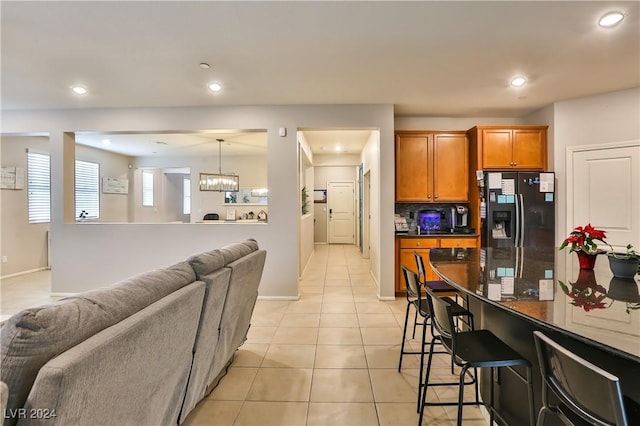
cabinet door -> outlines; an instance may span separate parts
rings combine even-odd
[[[545,170],[546,166],[546,158],[547,154],[546,145],[546,132],[541,130],[525,130],[517,129],[513,131],[513,159],[514,167],[521,169],[532,169]]]
[[[408,135],[398,134],[396,137],[395,165],[396,173],[396,201],[432,202],[432,184],[431,177],[432,171],[429,162],[429,135]]]
[[[440,248],[475,248],[479,246],[477,236],[472,238],[442,238],[440,244]]]
[[[433,142],[434,186],[434,201],[439,202],[468,202],[468,142],[465,134],[435,134]]]
[[[482,160],[483,168],[488,169],[507,169],[512,168],[512,129],[482,129]]]
[[[399,240],[398,249],[399,253],[398,260],[396,267],[396,293],[406,293],[404,278],[402,272],[401,265],[404,265],[413,271],[417,273],[417,267],[414,255],[414,251],[419,253],[422,257],[425,265],[425,271],[428,280],[434,280],[439,279],[430,267],[429,260],[429,252],[430,248],[437,248],[439,245],[439,240],[436,238],[407,238]]]

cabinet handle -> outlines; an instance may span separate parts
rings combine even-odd
[[[427,199],[431,199],[431,196],[429,195],[427,195]]]
[[[438,199],[438,195],[435,195],[434,198],[437,199]]]
[[[422,243],[418,242],[416,244],[417,246],[421,246],[419,245]]]

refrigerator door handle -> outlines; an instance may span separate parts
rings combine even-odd
[[[525,232],[525,228],[524,224],[526,223],[525,220],[525,212],[524,205],[523,196],[520,192],[520,194],[518,194],[520,201],[521,222],[520,237],[520,246],[524,248]]]
[[[520,220],[519,203],[518,194],[516,194],[515,203],[515,221],[516,219],[514,234],[514,246],[516,247],[520,246],[519,242],[520,230]]]

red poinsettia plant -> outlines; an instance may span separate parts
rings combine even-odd
[[[585,226],[579,226],[575,228],[563,242],[559,248],[561,250],[570,245],[570,252],[574,252],[581,251],[592,254],[598,253],[598,248],[595,241],[599,241],[606,245],[606,231],[594,228],[590,223]]]

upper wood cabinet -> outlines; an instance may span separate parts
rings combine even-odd
[[[468,202],[468,141],[464,132],[438,132],[404,131],[396,133],[395,157],[396,183],[396,202]]]
[[[469,130],[468,134],[471,144],[473,167],[479,170],[484,169],[505,170],[512,169],[535,170],[545,171],[547,167],[547,126],[478,126]]]

